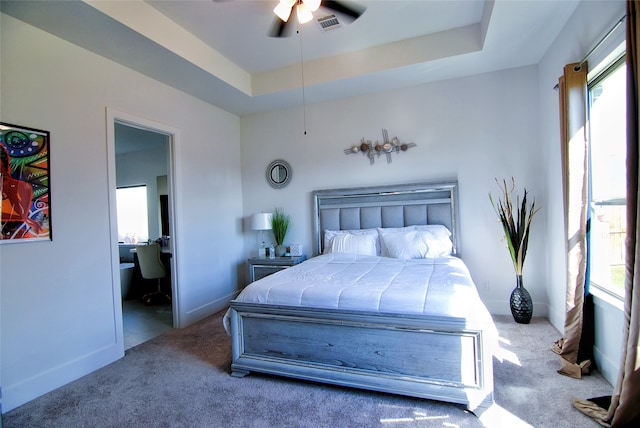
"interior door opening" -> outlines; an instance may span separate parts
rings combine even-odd
[[[110,157],[111,168],[110,191],[115,196],[111,198],[115,205],[111,210],[112,239],[116,240],[118,252],[114,252],[112,262],[120,267],[120,288],[121,302],[113,302],[122,305],[122,339],[124,351],[178,326],[177,280],[173,210],[174,191],[173,186],[173,154],[174,135],[171,131],[157,127],[145,120],[139,121],[126,115],[108,115],[112,131],[112,149]],[[138,255],[139,245],[157,245],[164,273],[149,277],[149,269],[140,269],[147,258]],[[146,222],[127,221],[122,217],[123,212],[146,209]],[[121,194],[130,193],[138,196],[121,198]],[[146,202],[140,200],[146,192]],[[135,193],[143,188],[145,193]],[[114,288],[118,281],[114,277]]]

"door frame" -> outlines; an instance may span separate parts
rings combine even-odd
[[[170,237],[169,244],[172,255],[170,259],[171,267],[172,311],[174,328],[180,328],[180,273],[178,265],[179,242],[178,217],[176,206],[179,197],[177,191],[178,152],[177,148],[180,143],[180,130],[165,124],[107,107],[106,112],[107,150],[110,233],[111,237],[111,252],[113,279],[114,313],[120,313],[120,321],[122,308],[119,268],[119,253],[117,231],[116,184],[115,128],[116,123],[144,130],[162,134],[168,136],[168,163],[167,184],[169,191]],[[123,335],[121,321],[118,334]]]

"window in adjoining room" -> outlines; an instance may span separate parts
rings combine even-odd
[[[589,97],[590,196],[591,218],[589,269],[591,284],[617,296],[624,297],[625,262],[626,212],[626,69],[624,53],[609,61],[603,69],[592,78],[588,81]]]
[[[148,226],[147,191],[146,184],[140,186],[122,187],[116,189],[117,216],[118,230],[118,241],[126,243],[136,243],[148,241],[149,237]]]

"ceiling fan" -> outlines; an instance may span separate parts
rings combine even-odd
[[[361,16],[365,8],[355,5],[348,5],[344,2],[340,1],[320,0],[280,0],[278,4],[274,9],[274,13],[277,15],[271,31],[269,35],[272,37],[286,37],[288,34],[287,30],[293,21],[290,18],[295,7],[298,22],[301,24],[305,23],[313,19],[313,13],[321,7],[338,13],[343,15],[349,19],[354,20]]]

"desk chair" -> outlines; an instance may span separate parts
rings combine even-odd
[[[159,297],[163,300],[171,301],[171,297],[162,291],[161,286],[161,279],[167,276],[167,271],[160,258],[160,246],[157,244],[152,244],[148,245],[140,245],[135,247],[142,276],[145,279],[157,279],[157,290],[153,292],[144,295],[143,300],[145,304],[151,304],[156,297]]]

